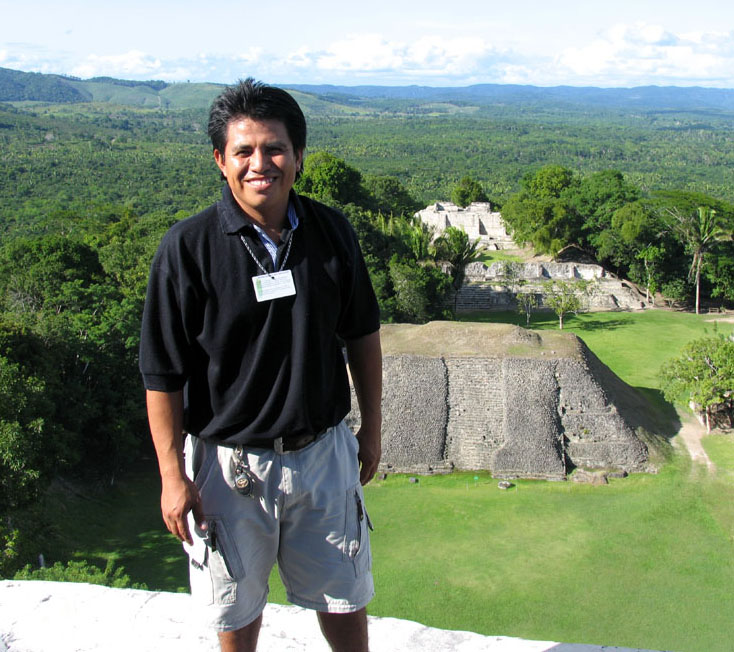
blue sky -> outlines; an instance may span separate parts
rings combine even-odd
[[[130,79],[230,82],[248,75],[273,83],[308,83],[460,86],[477,83],[592,86],[693,85],[734,89],[734,3],[721,0],[614,0],[606,2],[565,0],[465,0],[458,2],[427,0],[374,0],[356,5],[330,0],[272,0],[268,3],[143,0],[109,3],[102,0],[0,2],[0,66],[26,71],[64,73],[81,77],[112,76]]]

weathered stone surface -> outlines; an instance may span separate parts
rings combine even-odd
[[[513,263],[513,270],[517,276],[515,283],[521,279],[524,283],[521,292],[535,294],[541,306],[546,283],[551,280],[576,281],[593,281],[595,285],[594,292],[589,296],[585,296],[584,300],[589,310],[642,309],[646,307],[645,297],[634,285],[620,279],[598,265],[566,262],[528,262],[526,263]],[[467,311],[493,309],[502,310],[515,307],[514,296],[508,289],[510,282],[506,277],[506,263],[497,262],[487,265],[480,262],[474,262],[466,266],[464,284],[460,289],[455,299],[455,303],[457,311]],[[512,291],[518,291],[519,287],[514,287]]]
[[[618,479],[622,479],[628,477],[628,473],[625,471],[614,471],[607,474],[608,479],[609,478]]]
[[[449,418],[446,429],[447,437],[447,457],[459,468],[469,470],[491,469],[494,452],[504,443],[503,386],[502,377],[502,360],[497,358],[454,357],[445,359],[448,375],[450,392],[449,397]]]
[[[384,373],[382,446],[383,458],[388,469],[399,468],[407,472],[428,472],[434,468],[451,470],[445,463],[446,426],[448,418],[448,395],[446,367],[442,359],[423,356],[399,355],[385,357],[383,364]]]
[[[531,359],[508,358],[503,361],[503,377],[504,443],[494,456],[492,470],[496,475],[512,477],[538,477],[552,479],[563,479],[566,473],[558,411],[559,387],[555,376],[553,363]]]
[[[572,480],[577,483],[596,485],[596,486],[608,484],[608,477],[606,473],[598,471],[593,472],[581,469],[577,469],[571,476]]]
[[[488,470],[500,477],[564,478],[569,468],[580,467],[630,472],[645,470],[649,451],[636,434],[638,426],[651,427],[644,419],[646,400],[622,382],[573,334],[554,332],[534,333],[510,325],[436,322],[422,326],[390,325],[383,327],[384,374],[382,470],[410,473],[448,472],[453,469]],[[350,425],[357,429],[360,417],[354,399]]]

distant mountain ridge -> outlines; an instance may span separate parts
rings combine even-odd
[[[398,86],[355,86],[300,84],[280,84],[285,87],[310,96],[311,102],[316,102],[322,113],[328,105],[340,114],[350,110],[383,110],[391,103],[416,107],[436,103],[443,103],[483,107],[506,105],[547,105],[601,109],[664,111],[713,111],[734,112],[734,89],[694,87],[667,87],[651,86],[627,88],[608,88],[563,86],[547,87],[495,84],[480,84],[462,87]],[[160,80],[138,81],[99,77],[84,80],[70,76],[24,72],[0,67],[0,102],[32,101],[58,103],[103,102],[126,105],[174,109],[185,108],[206,108],[224,85],[211,83],[168,83]]]
[[[503,103],[536,103],[544,101],[601,107],[660,109],[680,110],[684,111],[705,109],[734,110],[734,89],[722,89],[698,87],[668,87],[650,86],[627,88],[576,87],[568,86],[543,87],[523,85],[481,84],[462,87],[398,86],[347,86],[294,84],[287,87],[323,96],[343,99],[358,98],[431,101],[436,102],[469,102],[481,105]]]

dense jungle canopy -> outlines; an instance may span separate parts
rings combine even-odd
[[[552,255],[572,243],[612,270],[680,301],[693,300],[695,271],[704,304],[734,302],[733,200],[734,110],[724,96],[686,104],[657,93],[645,106],[626,95],[611,103],[603,93],[581,101],[570,93],[544,95],[521,89],[498,95],[460,90],[408,95],[300,87],[295,93],[309,119],[309,152],[299,190],[342,209],[357,230],[386,321],[420,321],[451,317],[447,299],[461,281],[461,267],[478,252],[462,231],[449,232],[439,240],[410,216],[422,205],[456,196],[486,197],[501,208],[514,237]],[[13,76],[0,69],[0,492],[0,576],[9,574],[29,555],[27,544],[44,524],[38,505],[48,482],[60,475],[110,479],[148,448],[137,357],[138,331],[149,263],[165,229],[218,199],[222,183],[206,137],[207,106],[217,86]]]

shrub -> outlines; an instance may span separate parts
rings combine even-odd
[[[124,571],[122,567],[115,568],[114,560],[109,559],[104,570],[83,561],[68,561],[65,566],[60,562],[56,562],[53,566],[35,569],[28,565],[15,574],[14,579],[86,583],[118,588],[148,589],[144,583],[131,583],[130,578]]]

